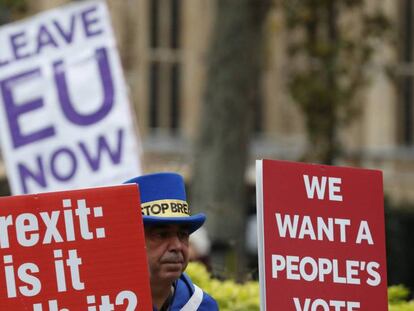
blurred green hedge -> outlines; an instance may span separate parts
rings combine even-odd
[[[190,276],[194,283],[201,287],[205,291],[215,298],[219,305],[219,309],[222,311],[260,311],[259,285],[257,281],[250,281],[243,284],[236,283],[235,281],[229,280],[222,281],[212,278],[210,274],[202,264],[196,263],[190,263],[186,270],[187,274]],[[388,291],[389,307],[389,311],[414,311],[414,301],[407,301],[410,293],[408,289],[401,285],[389,287]]]

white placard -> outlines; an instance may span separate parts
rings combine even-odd
[[[132,112],[128,101],[127,90],[106,4],[101,0],[73,3],[0,28],[0,132],[7,173],[13,194],[31,193],[118,184],[140,173],[140,153]]]

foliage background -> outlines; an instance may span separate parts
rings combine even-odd
[[[205,267],[201,264],[192,262],[194,263],[190,263],[186,271],[192,279],[194,283],[201,287],[206,292],[216,299],[219,305],[219,309],[222,311],[260,311],[260,294],[259,283],[255,281],[250,281],[243,283],[238,283],[232,280],[221,281],[212,277]],[[402,285],[388,287],[389,311],[414,311],[414,301],[407,301],[410,294],[408,289]]]

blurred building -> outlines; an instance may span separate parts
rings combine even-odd
[[[216,7],[216,0],[108,0],[126,77],[129,84],[131,101],[136,109],[138,127],[143,143],[143,166],[145,171],[166,170],[180,171],[190,180],[193,157],[192,148],[197,135],[202,100],[206,69],[205,60]],[[346,156],[338,164],[383,169],[385,192],[397,201],[414,201],[414,115],[413,68],[414,42],[414,4],[409,0],[371,0],[376,5],[382,5],[391,19],[395,22],[400,36],[396,46],[378,46],[376,57],[380,59],[392,59],[397,65],[398,83],[393,85],[383,72],[372,69],[373,83],[364,95],[365,103],[361,116],[341,134],[346,146]],[[301,114],[296,105],[291,101],[286,90],[285,69],[288,63],[285,50],[286,34],[283,18],[279,10],[273,9],[266,24],[268,40],[265,58],[265,70],[263,80],[263,92],[255,113],[255,132],[251,147],[251,162],[246,171],[246,181],[254,185],[254,159],[259,158],[298,160],[306,148],[306,135]],[[68,2],[63,0],[28,0],[28,15]],[[0,175],[5,173],[0,164]]]

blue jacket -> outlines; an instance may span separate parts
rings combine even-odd
[[[186,274],[182,274],[178,280],[176,281],[174,294],[170,306],[169,311],[180,311],[184,306],[187,307],[183,310],[190,311],[219,311],[218,306],[215,300],[205,292],[201,291],[198,287],[193,284],[191,280]],[[157,311],[158,310],[154,307],[153,311]],[[189,306],[190,303],[193,306]]]

